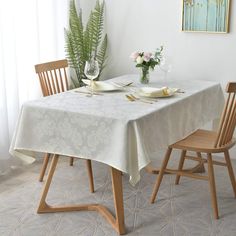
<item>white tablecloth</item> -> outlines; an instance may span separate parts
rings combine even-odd
[[[201,81],[162,81],[151,82],[148,86],[157,87],[167,86],[182,89],[185,93],[176,95],[168,98],[161,98],[157,103],[149,104],[138,102],[130,102],[125,97],[126,92],[115,92],[105,93],[101,96],[88,97],[84,94],[77,93],[70,91],[28,102],[23,105],[10,149],[11,154],[22,158],[26,160],[29,156],[34,156],[34,152],[54,153],[63,155],[90,159],[105,163],[130,175],[130,182],[134,185],[139,181],[140,177],[139,171],[148,164],[151,160],[156,158],[156,154],[160,148],[165,148],[170,144],[185,136],[206,123],[218,117],[222,110],[224,101],[224,97],[220,84],[215,82]],[[118,81],[135,81],[134,86],[140,86],[138,79],[138,75],[127,75],[115,78]]]

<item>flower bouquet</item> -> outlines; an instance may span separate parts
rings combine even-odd
[[[141,68],[141,72],[140,81],[141,83],[145,84],[149,83],[149,71],[150,67],[153,71],[156,65],[160,65],[162,58],[163,46],[159,47],[161,48],[157,48],[154,54],[154,55],[150,52],[133,52],[130,56],[131,59],[136,63],[136,67],[137,67]]]

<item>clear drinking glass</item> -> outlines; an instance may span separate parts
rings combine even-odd
[[[90,86],[91,92],[91,96],[93,96],[93,80],[98,77],[99,73],[99,66],[98,61],[94,60],[96,59],[92,59],[88,61],[86,61],[84,71],[85,76],[89,79],[90,79]]]
[[[172,65],[165,61],[167,60],[164,58],[161,60],[161,63],[159,67],[161,71],[162,71],[164,75],[164,78],[166,81],[168,73],[170,73],[172,69]]]

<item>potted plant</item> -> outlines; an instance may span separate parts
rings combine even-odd
[[[99,72],[98,80],[101,73],[105,66],[106,53],[107,45],[107,33],[103,37],[104,19],[104,2],[101,3],[97,0],[94,9],[90,13],[88,21],[85,27],[84,27],[82,19],[82,11],[80,8],[77,12],[75,0],[70,0],[69,17],[69,27],[65,30],[66,46],[65,44],[66,56],[70,68],[74,69],[76,77],[70,76],[75,88],[83,85],[82,79],[86,78],[84,72],[85,62],[90,59],[92,55],[95,56],[99,64]]]

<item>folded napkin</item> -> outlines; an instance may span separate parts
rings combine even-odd
[[[140,95],[148,97],[161,97],[170,96],[174,94],[174,93],[178,91],[178,89],[174,88],[162,87],[162,88],[146,87],[142,87],[144,88],[140,88],[139,93],[140,91]]]
[[[107,91],[120,90],[120,87],[118,87],[114,85],[104,81],[92,81],[91,83],[91,81],[87,79],[83,79],[82,81],[87,85],[91,86],[94,91]]]

